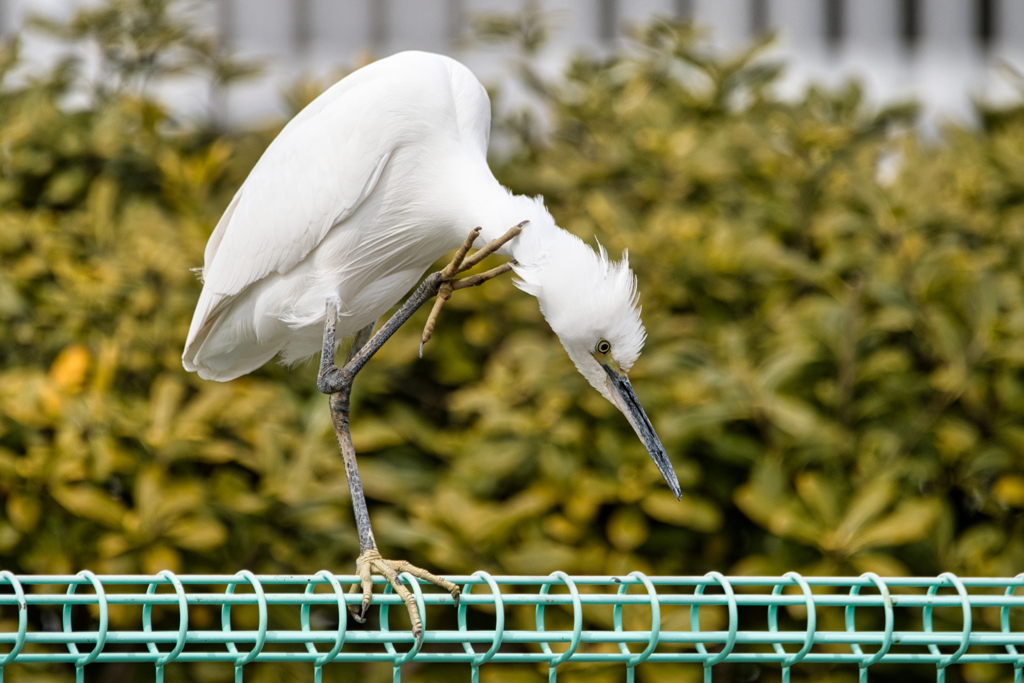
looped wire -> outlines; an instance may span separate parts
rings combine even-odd
[[[336,658],[340,652],[344,644],[347,631],[347,610],[344,593],[340,583],[334,575],[327,570],[320,570],[306,587],[304,594],[309,595],[314,593],[317,583],[316,579],[325,579],[332,587],[336,595],[339,612],[338,617],[338,630],[334,646],[330,651],[317,657],[314,661],[314,682],[319,683],[322,679],[322,667]],[[302,631],[308,633],[310,629],[310,603],[306,602],[302,606],[300,612],[300,620]],[[308,652],[312,654],[320,654],[312,642],[308,641],[305,644]]]
[[[188,627],[188,606],[185,591],[181,582],[174,573],[169,570],[161,570],[156,577],[170,582],[174,588],[178,599],[179,611],[179,622],[178,637],[174,647],[171,651],[157,658],[155,662],[157,683],[163,683],[163,667],[178,657],[185,647]],[[147,602],[143,607],[142,614],[143,630],[147,633],[152,633],[152,604]],[[155,642],[146,642],[147,648],[152,654],[161,654]],[[146,594],[151,595],[155,594],[158,583],[154,582],[149,585]]]
[[[257,598],[259,614],[259,624],[257,636],[254,646],[250,652],[237,658],[234,663],[236,683],[242,683],[242,667],[256,659],[265,644],[268,624],[267,607],[267,601],[262,585],[256,576],[250,570],[241,570],[234,576],[245,578],[252,586]],[[222,632],[231,632],[230,615],[231,603],[224,603],[221,613],[222,627]],[[240,654],[233,641],[227,641],[226,646],[229,652],[233,654]],[[228,582],[226,594],[233,594],[239,581]]]
[[[400,675],[399,670],[401,666],[408,662],[419,653],[422,646],[422,638],[419,643],[414,643],[412,648],[406,653],[399,654],[390,640],[384,642],[386,650],[394,658],[392,662],[394,676],[394,680],[398,682]],[[399,576],[399,580],[406,582],[412,589],[421,621],[422,628],[425,634],[427,627],[427,622],[423,594],[418,580],[407,572],[402,572]],[[389,631],[389,604],[383,603],[380,609],[380,631],[385,632]],[[385,582],[384,594],[389,594],[393,592],[393,588],[390,582]]]
[[[549,681],[553,683],[556,679],[556,667],[569,660],[576,651],[580,643],[582,634],[582,605],[579,593],[574,581],[565,572],[557,571],[548,576],[557,578],[568,587],[571,596],[573,607],[573,634],[568,649],[556,657],[547,642],[541,640],[540,644],[543,652],[553,658],[548,662],[549,670]],[[536,609],[536,629],[541,633],[545,632],[544,619],[544,604],[540,603]],[[547,595],[552,584],[549,582],[545,582],[540,590],[541,595]]]
[[[1018,659],[1014,663],[1014,683],[1022,683],[1022,670],[1024,670],[1024,656],[1021,656],[1015,645],[1009,644],[1005,646],[1008,653],[1012,655],[1017,655]],[[1000,618],[1001,624],[1001,631],[1008,634],[1011,632],[1010,627],[1010,608],[1008,604],[1001,608]],[[1014,596],[1017,585],[1009,585],[1005,592],[1005,596]],[[1024,580],[1024,572],[1023,572],[1014,577],[1014,581],[1019,581]]]
[[[0,581],[6,581],[12,586],[17,601],[18,613],[18,631],[12,650],[0,659],[0,681],[2,681],[2,668],[15,659],[24,647],[26,641],[28,612],[27,602],[22,584],[10,570],[1,570],[0,575]]]
[[[807,626],[804,644],[800,651],[783,659],[781,666],[783,683],[788,683],[790,667],[805,657],[813,646],[814,633],[816,629],[816,615],[814,599],[809,585],[801,575],[795,572],[787,572],[782,578],[787,579],[799,586],[804,596],[807,610]],[[773,604],[768,607],[768,618],[769,628],[772,633],[778,633],[778,625],[777,616],[778,606]],[[787,654],[781,643],[773,642],[773,649],[779,654],[783,655]],[[772,591],[773,596],[781,595],[784,584],[779,582]]]
[[[495,635],[490,648],[487,652],[476,656],[471,662],[471,683],[477,683],[479,679],[479,667],[491,659],[499,650],[504,634],[505,621],[504,604],[498,584],[489,573],[481,570],[474,573],[471,578],[482,578],[490,588],[494,600],[496,621],[495,628]],[[465,601],[461,601],[458,610],[458,624],[460,632],[465,632],[467,628],[467,610],[468,606]],[[468,654],[477,654],[469,641],[463,643],[464,651]],[[469,595],[474,584],[465,583],[461,592],[463,596]]]
[[[629,574],[629,578],[634,578],[639,580],[647,590],[650,600],[652,619],[648,646],[643,652],[633,655],[625,642],[618,643],[620,651],[626,655],[631,655],[626,662],[628,683],[633,680],[634,668],[648,658],[657,647],[660,637],[661,618],[659,597],[653,584],[647,576],[638,570]],[[622,603],[616,603],[613,612],[613,620],[614,628],[617,633],[622,633],[623,629],[622,618],[623,607]],[[616,595],[623,595],[627,593],[630,583],[621,582]]]
[[[928,589],[926,595],[930,597],[935,596],[939,588],[944,585],[950,585],[956,589],[960,597],[963,615],[963,626],[960,645],[956,652],[941,659],[936,663],[938,683],[943,683],[946,667],[955,662],[962,656],[969,646],[969,640],[972,623],[972,612],[968,592],[961,580],[956,575],[946,572],[938,576],[939,581]],[[933,633],[932,620],[933,605],[928,605],[923,608],[922,620],[925,633]],[[933,655],[942,655],[937,645],[929,643],[928,648]]]
[[[875,572],[864,572],[860,578],[870,580],[880,592],[882,598],[885,615],[885,631],[883,641],[878,651],[870,655],[864,653],[859,643],[851,643],[850,647],[855,654],[864,656],[858,665],[861,683],[866,683],[867,677],[867,668],[881,660],[888,652],[892,644],[894,625],[894,617],[892,601],[888,587]],[[845,608],[845,619],[847,632],[856,633],[855,618],[855,605],[851,604]],[[859,595],[862,586],[858,584],[851,587],[850,596]]]
[[[711,578],[721,586],[726,597],[729,617],[729,629],[727,639],[721,652],[714,654],[709,654],[703,641],[695,643],[696,648],[700,654],[707,656],[703,663],[705,683],[710,683],[711,677],[711,668],[725,659],[732,651],[736,643],[738,628],[738,607],[734,592],[730,582],[720,573],[716,571],[712,571],[705,574],[705,578]],[[692,604],[690,611],[691,631],[700,632],[699,619],[699,604]],[[695,587],[694,595],[703,595],[707,584],[700,584]]]
[[[91,583],[97,596],[99,611],[99,629],[96,642],[92,651],[75,661],[76,671],[76,681],[84,681],[84,674],[83,667],[96,659],[104,648],[108,629],[108,606],[104,588],[94,573],[88,570],[82,570],[75,577],[84,577]],[[63,632],[72,633],[71,618],[71,603],[66,603],[63,610]],[[68,642],[67,647],[72,654],[80,654],[77,645],[73,642]],[[70,583],[66,594],[71,595],[75,593],[78,583]]]

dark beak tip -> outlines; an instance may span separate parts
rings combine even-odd
[[[669,476],[665,476],[666,481],[668,484],[671,491],[677,500],[681,502],[681,488],[675,476],[674,471],[671,471],[671,479]]]
[[[639,402],[627,377],[619,374],[608,366],[603,365],[608,377],[610,385],[618,394],[621,400],[619,406],[640,438],[674,496],[681,502],[681,488],[671,462],[650,421]]]

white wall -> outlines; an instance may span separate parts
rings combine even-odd
[[[1024,0],[995,0],[998,37],[990,53],[980,50],[975,37],[974,14],[977,0],[920,0],[921,38],[915,49],[909,51],[901,40],[896,0],[845,0],[845,38],[839,46],[828,46],[824,34],[824,0],[767,0],[770,27],[779,31],[778,53],[791,65],[781,87],[785,93],[796,94],[811,80],[835,84],[850,76],[865,80],[869,95],[879,103],[914,97],[924,102],[931,119],[971,117],[971,97],[1012,97],[1016,92],[995,66],[1004,59],[1024,71]],[[505,62],[501,52],[466,46],[454,39],[469,20],[483,12],[515,11],[525,5],[524,0],[213,0],[222,6],[205,14],[244,57],[264,59],[268,73],[262,81],[238,86],[217,105],[229,121],[246,122],[280,113],[280,91],[301,72],[329,73],[334,66],[352,64],[371,54],[382,56],[408,48],[445,52],[465,61],[485,79],[498,79]],[[567,57],[578,50],[600,50],[609,47],[599,38],[601,5],[611,6],[621,29],[659,15],[668,17],[682,5],[691,7],[696,21],[705,26],[718,49],[734,50],[750,38],[750,0],[541,0],[537,3],[557,27],[544,58],[547,71],[556,72]],[[0,28],[8,34],[20,26],[29,10],[65,16],[88,0],[0,0]],[[29,47],[43,57],[50,48],[44,43],[29,43]]]

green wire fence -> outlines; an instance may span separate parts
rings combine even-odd
[[[74,576],[20,576],[0,571],[0,635],[0,677],[9,665],[64,663],[75,666],[78,681],[83,681],[86,665],[107,662],[149,663],[155,667],[155,681],[162,682],[165,667],[182,662],[222,662],[235,668],[235,681],[242,682],[244,665],[256,662],[309,662],[315,682],[321,681],[323,667],[355,662],[389,662],[399,682],[403,664],[414,662],[466,663],[475,683],[482,665],[531,662],[547,666],[551,682],[562,664],[588,662],[619,663],[631,682],[637,665],[688,662],[704,666],[705,681],[710,683],[714,665],[727,662],[781,666],[783,683],[797,664],[843,664],[859,668],[862,683],[874,664],[907,663],[934,666],[940,683],[949,665],[972,662],[1000,663],[1013,668],[1015,683],[1022,683],[1024,633],[1011,631],[1011,610],[1024,607],[1024,573],[1012,579],[960,578],[947,572],[935,578],[881,578],[872,572],[854,578],[804,577],[792,571],[781,577],[726,577],[714,571],[702,577],[649,577],[637,571],[627,576],[492,576],[484,572],[450,579],[465,586],[456,612],[452,597],[403,574],[402,579],[411,587],[424,622],[423,642],[417,644],[409,630],[389,624],[389,611],[406,609],[389,585],[375,595],[371,615],[379,607],[379,626],[350,624],[346,607],[360,604],[361,594],[348,592],[358,578],[321,571],[314,576],[201,575],[179,576],[165,570],[155,576],[97,575],[85,570]],[[236,630],[231,626],[233,608],[248,610],[255,629]],[[432,629],[427,617],[444,621],[443,609],[458,628]],[[111,609],[118,610],[116,622],[137,624],[133,630],[111,630]],[[161,620],[177,627],[155,630],[154,609],[161,611]],[[715,628],[701,631],[701,609]],[[858,630],[858,614],[862,625],[871,620],[874,630]],[[796,628],[780,629],[780,606],[787,624]],[[92,630],[76,630],[85,622]]]

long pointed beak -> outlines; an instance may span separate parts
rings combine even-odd
[[[604,363],[600,363],[607,375],[611,392],[617,406],[624,414],[651,456],[654,462],[677,499],[681,499],[681,489],[671,463],[651,423],[641,405],[626,374]]]

